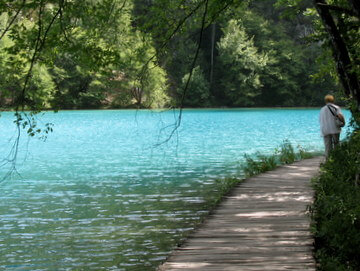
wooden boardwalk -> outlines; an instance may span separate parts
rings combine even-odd
[[[215,271],[232,270],[236,271],[271,270],[315,270],[315,262],[313,258],[313,239],[309,229],[310,219],[306,213],[307,206],[313,201],[313,192],[310,186],[310,179],[317,174],[322,157],[304,160],[290,165],[280,167],[275,170],[250,178],[235,188],[232,194],[227,197],[201,227],[192,234],[183,246],[176,249],[164,264],[159,267],[158,271],[171,270],[198,270]]]

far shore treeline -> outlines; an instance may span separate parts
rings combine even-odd
[[[231,8],[217,1],[208,1],[205,13],[202,1],[152,1],[145,0],[88,1],[84,4],[61,0],[57,1],[13,1],[0,4],[0,108],[17,110],[127,108],[206,107],[267,107],[318,106],[323,104],[323,96],[329,92],[337,92],[340,88],[332,77],[335,73],[331,52],[323,49],[322,37],[318,35],[311,10],[312,1],[304,1],[298,13],[291,17],[284,16],[284,8],[279,0],[233,1]]]

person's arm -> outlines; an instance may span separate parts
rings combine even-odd
[[[345,119],[342,113],[339,112],[337,116],[338,116],[339,119],[343,122],[345,122]]]
[[[337,109],[338,112],[337,115],[340,120],[345,123],[345,120],[344,115],[343,115],[340,107],[338,107],[338,111]]]

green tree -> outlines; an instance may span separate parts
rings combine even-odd
[[[258,51],[254,44],[253,39],[248,37],[241,21],[237,20],[230,20],[226,26],[223,29],[224,34],[218,44],[219,56],[221,68],[222,70],[226,71],[221,78],[221,86],[224,90],[225,96],[230,106],[250,106],[255,103],[255,99],[260,93],[260,89],[262,85],[259,73],[266,66],[268,58],[266,55]]]
[[[19,98],[23,90],[22,87],[24,77],[26,77],[26,70],[29,69],[30,64],[26,60],[23,50],[19,51],[17,55],[10,53],[14,42],[8,37],[4,37],[0,41],[0,106],[7,107],[15,106],[19,102]],[[26,108],[49,108],[51,99],[55,91],[55,85],[46,65],[38,63],[40,64],[34,64],[31,78],[28,81],[28,87],[29,91],[25,93],[24,98],[28,103]]]
[[[193,73],[188,86],[188,93],[185,97],[183,102],[183,106],[188,107],[207,107],[211,105],[210,87],[208,82],[205,77],[203,72],[199,66],[194,68]],[[181,86],[178,90],[180,98],[183,93],[183,90],[186,84],[189,79],[189,72],[183,77]]]
[[[123,47],[120,53],[121,65],[111,65],[113,75],[111,84],[112,86],[109,92],[114,99],[113,104],[122,103],[121,99],[125,99],[128,103],[127,106],[133,106],[140,108],[163,108],[168,102],[168,98],[166,93],[167,89],[167,76],[165,70],[160,66],[155,56],[156,52],[152,44],[152,40],[147,35],[135,30],[129,33],[127,46]]]

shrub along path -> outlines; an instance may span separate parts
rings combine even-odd
[[[192,234],[183,246],[176,249],[164,264],[160,266],[157,270],[218,270],[232,270],[236,271],[251,270],[315,270],[315,261],[313,257],[313,240],[310,230],[310,218],[307,214],[306,208],[313,200],[313,191],[310,185],[310,179],[317,174],[322,157],[318,157],[300,161],[290,165],[282,166],[272,171],[267,172],[248,179],[235,188],[232,192],[209,217],[201,227]]]

